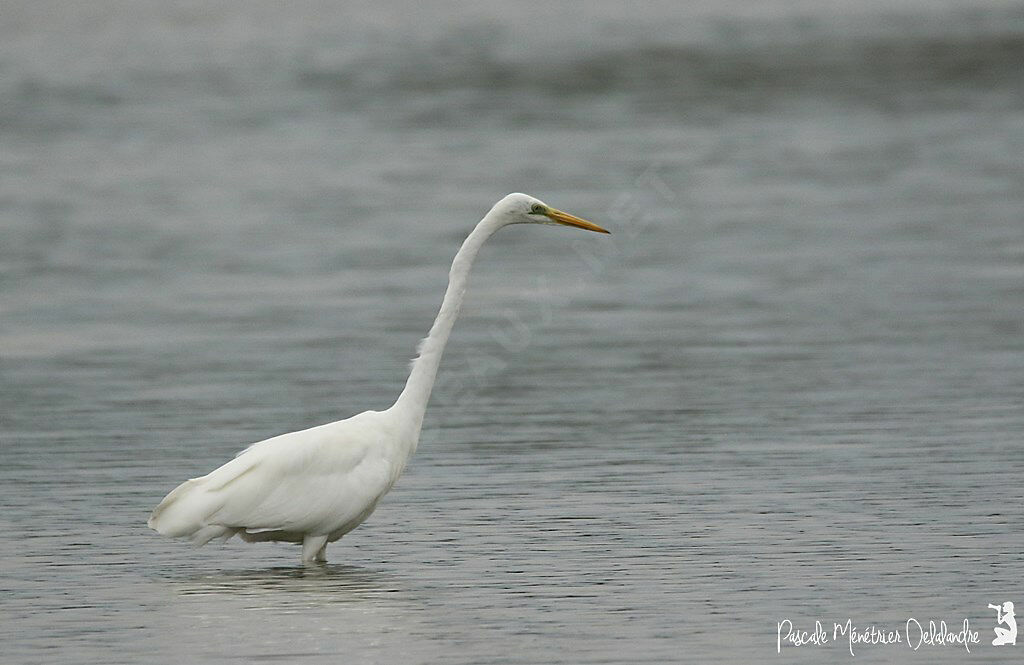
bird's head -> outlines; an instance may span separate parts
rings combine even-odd
[[[520,193],[514,193],[508,195],[498,202],[491,211],[491,215],[497,215],[502,225],[509,224],[535,224],[564,225],[602,233],[611,233],[605,229],[588,221],[549,206],[540,200],[528,195]]]

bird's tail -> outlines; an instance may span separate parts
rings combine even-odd
[[[216,538],[227,540],[238,531],[234,528],[210,523],[209,519],[222,507],[222,501],[217,497],[217,493],[208,491],[204,477],[187,480],[169,493],[154,510],[147,521],[148,526],[163,535],[178,538],[189,538],[196,547],[201,546]]]

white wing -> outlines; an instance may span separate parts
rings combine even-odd
[[[377,412],[369,411],[345,420],[279,436],[253,444],[230,461],[205,476],[186,481],[166,496],[153,512],[148,522],[150,527],[165,535],[176,537],[191,537],[198,545],[218,536],[229,537],[235,533],[283,532],[301,540],[301,534],[323,535],[354,527],[366,517],[393,481],[387,445],[382,445],[382,432]]]

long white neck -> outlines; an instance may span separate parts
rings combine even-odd
[[[406,413],[414,424],[417,438],[442,356],[451,331],[464,299],[468,282],[468,276],[474,260],[482,244],[503,224],[492,209],[477,225],[465,240],[453,261],[449,276],[449,283],[438,314],[428,334],[419,344],[417,358],[413,361],[410,375],[403,391],[392,408]]]

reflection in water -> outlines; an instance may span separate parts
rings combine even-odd
[[[273,596],[275,606],[291,603],[310,605],[359,601],[396,593],[402,590],[398,579],[394,576],[364,567],[340,564],[328,564],[302,567],[277,567],[266,569],[231,570],[202,575],[188,580],[170,580],[181,596],[231,595],[245,597]],[[289,594],[294,594],[302,598],[289,598]]]

